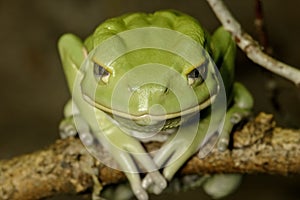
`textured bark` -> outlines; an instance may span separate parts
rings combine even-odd
[[[56,194],[71,193],[79,193],[87,190],[93,188],[93,181],[91,173],[98,172],[100,182],[104,185],[112,183],[117,183],[126,179],[123,173],[109,168],[103,165],[91,157],[79,140],[75,138],[68,138],[63,140],[58,140],[46,149],[29,154],[13,158],[9,160],[0,161],[0,199],[18,200],[31,199],[38,199],[51,196]],[[200,159],[196,156],[190,159],[180,172],[180,174],[193,174],[230,173],[261,173],[287,175],[300,173],[300,130],[283,129],[276,126],[272,116],[262,113],[242,127],[243,128],[234,132],[230,149],[224,152],[220,152],[215,148],[211,154],[203,159]],[[150,149],[158,148],[159,144],[153,143],[146,146]]]

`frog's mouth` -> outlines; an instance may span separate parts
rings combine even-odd
[[[145,114],[139,115],[135,115],[117,110],[112,109],[109,107],[104,106],[92,99],[87,95],[83,94],[84,99],[91,105],[104,112],[112,116],[123,118],[128,120],[132,120],[141,123],[149,124],[149,121],[154,122],[152,123],[157,122],[164,121],[177,118],[184,118],[187,116],[192,115],[206,108],[211,105],[214,101],[217,95],[218,91],[218,88],[215,93],[210,96],[203,102],[202,103],[190,108],[183,110],[179,112],[171,113],[167,113],[163,115],[152,115],[147,113]]]
[[[86,101],[93,106],[109,115],[112,119],[122,127],[130,130],[129,132],[148,133],[156,133],[167,130],[171,130],[178,127],[182,124],[188,121],[192,118],[196,116],[199,111],[204,109],[211,105],[216,97],[215,93],[211,98],[209,98],[201,104],[188,109],[184,110],[180,112],[172,113],[168,113],[164,115],[150,115],[152,114],[135,115],[123,112],[106,107],[94,101],[90,98],[88,96],[84,95]]]

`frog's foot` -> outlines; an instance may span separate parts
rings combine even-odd
[[[74,117],[69,117],[64,119],[60,122],[59,127],[59,133],[61,138],[63,139],[69,137],[73,137],[77,135],[77,130],[74,123],[73,118]]]
[[[154,194],[158,194],[166,188],[167,184],[165,178],[161,175],[159,171],[151,171],[147,173],[146,178],[142,181],[141,182],[140,175],[136,173],[125,173],[130,182],[133,192],[137,198],[137,199],[142,200],[146,200],[148,199],[148,195],[146,191],[149,187],[151,184],[151,190],[148,192],[153,192]],[[145,162],[150,164],[150,162],[148,162],[145,158]],[[145,167],[145,165],[142,166]]]
[[[142,184],[143,188],[148,189],[148,190],[150,193],[159,194],[166,188],[167,184],[166,180],[165,179],[158,171],[154,171],[147,174],[145,178],[143,179]]]
[[[199,141],[200,139],[198,134],[194,135],[193,134],[187,135],[189,134],[183,134],[187,132],[190,133],[189,127],[185,127],[182,133],[170,138],[159,150],[155,155],[153,159],[157,166],[164,167],[163,174],[166,179],[170,181],[178,170],[196,151],[199,145]],[[147,188],[154,193],[159,194],[162,190],[153,185],[149,179],[153,179],[149,173],[143,180],[143,185]]]
[[[158,194],[167,187],[167,183],[164,177],[157,171],[153,171],[151,172],[150,172],[146,175],[147,179],[142,182],[141,181],[140,175],[137,173],[131,173],[125,172],[126,175],[129,180],[132,190],[138,200],[148,200],[148,194],[146,190],[147,190],[149,185],[151,185],[153,189],[153,193]]]
[[[204,183],[203,188],[207,194],[208,194],[214,199],[218,199],[226,196],[230,194],[236,190],[240,184],[242,179],[242,175],[238,174],[216,174],[211,177],[207,179],[208,180]]]
[[[63,139],[69,137],[73,137],[75,136],[79,133],[81,141],[87,146],[89,146],[93,144],[93,137],[88,125],[83,119],[80,115],[76,115],[69,117],[62,120],[59,126],[60,137]]]
[[[163,149],[164,153],[163,154],[159,154],[156,156],[154,158],[155,163],[165,167],[163,170],[163,174],[165,178],[169,181],[172,180],[172,179],[175,174],[184,163],[195,153],[189,149],[179,148],[181,146],[179,145],[170,146],[172,145],[168,146]],[[143,180],[143,187],[148,189],[148,191],[155,194],[159,194],[163,191],[164,187],[158,187],[158,185],[157,184],[153,184],[154,180],[158,181],[158,179],[154,178],[152,174],[147,174]]]
[[[227,149],[229,142],[230,134],[232,131],[234,125],[238,123],[244,118],[249,115],[251,108],[252,110],[253,104],[253,100],[251,95],[247,89],[241,84],[239,83],[235,83],[233,89],[233,96],[234,94],[233,101],[234,101],[232,107],[227,111],[224,126],[222,132],[218,141],[218,148],[220,151],[224,151]]]
[[[231,107],[233,108],[230,108],[226,115],[224,126],[222,131],[219,137],[217,145],[219,151],[224,151],[228,148],[230,137],[231,131],[232,133],[233,126],[240,122],[243,118],[249,114],[249,111],[244,109],[239,108],[235,106]]]
[[[119,148],[115,149],[112,146],[110,150],[114,159],[117,160],[122,170],[128,178],[130,185],[134,194],[138,200],[148,200],[147,186],[151,184],[155,189],[155,193],[157,191],[161,191],[166,188],[167,184],[166,180],[159,172],[157,167],[150,156],[143,148],[140,142],[136,141],[131,144],[126,146],[126,150],[120,150]],[[147,173],[147,180],[142,182],[141,180],[140,173]]]

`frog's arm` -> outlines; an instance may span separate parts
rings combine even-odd
[[[59,40],[58,44],[58,48],[60,56],[69,88],[70,91],[72,91],[74,82],[77,75],[80,70],[81,63],[83,62],[87,55],[86,49],[85,49],[81,39],[76,36],[72,34],[64,34]]]
[[[226,90],[227,98],[229,102],[228,109],[226,113],[225,121],[224,126],[219,138],[218,143],[218,149],[222,151],[226,150],[228,146],[230,135],[232,131],[233,126],[249,114],[253,106],[253,99],[249,91],[240,83],[234,82],[234,63],[236,51],[236,46],[229,33],[222,27],[216,31],[212,37],[212,48],[215,62],[220,68],[220,73],[221,73]],[[203,188],[206,192],[215,199],[221,198],[233,192],[240,184],[242,175],[236,174],[215,174],[205,182]]]
[[[234,66],[236,51],[236,46],[229,33],[221,26],[218,30],[216,30],[212,37],[211,42],[213,52],[214,60],[218,67],[220,68],[220,72],[226,89],[227,98],[229,103],[229,109],[226,114],[225,122],[224,127],[219,139],[218,146],[219,150],[223,151],[226,150],[229,142],[229,137],[233,127],[236,124],[242,119],[248,115],[253,106],[253,99],[250,93],[242,84],[238,83],[234,83]],[[233,102],[230,101],[233,100]]]
[[[249,115],[251,110],[253,106],[253,100],[251,95],[249,92],[241,83],[235,82],[233,86],[233,104],[229,109],[226,114],[225,123],[221,134],[218,143],[218,149],[221,151],[225,151],[227,148],[229,143],[230,133],[232,132],[233,126],[241,121],[241,120]]]
[[[74,80],[78,72],[80,66],[86,56],[86,51],[82,43],[80,38],[72,34],[65,34],[58,40],[58,48],[63,68],[65,73],[66,79],[68,83],[69,91],[73,90],[72,88],[75,80]],[[73,136],[77,134],[77,132],[74,121],[73,116],[80,114],[77,108],[72,99],[70,99],[66,104],[64,108],[64,119],[60,123],[59,127],[61,138],[65,138],[69,136]]]

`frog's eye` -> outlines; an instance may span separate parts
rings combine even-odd
[[[199,83],[198,84],[202,83],[205,79],[207,75],[207,66],[208,62],[206,61],[203,63],[198,67],[194,69],[188,74],[187,73],[188,84],[191,85],[195,83]]]
[[[104,82],[104,83],[108,83],[109,78],[110,74],[105,68],[101,66],[96,63],[94,63],[94,75],[97,81],[101,81],[100,80]]]

